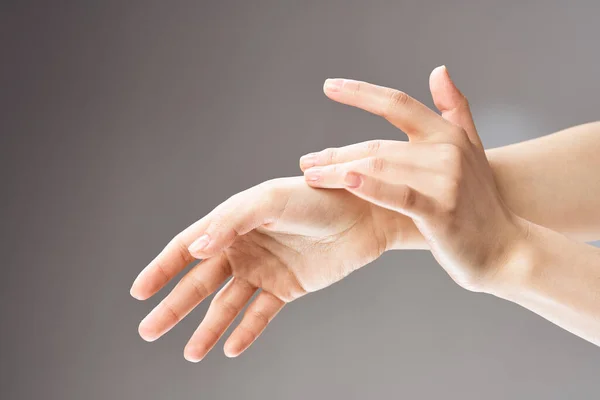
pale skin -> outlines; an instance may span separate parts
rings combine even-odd
[[[203,320],[184,349],[184,357],[193,363],[202,360],[249,301],[248,309],[223,346],[226,356],[236,357],[249,347],[286,303],[332,284],[391,249],[430,249],[439,263],[457,283],[468,290],[490,293],[517,303],[600,346],[600,250],[577,241],[600,239],[600,212],[593,207],[600,190],[594,171],[600,170],[600,124],[589,124],[540,139],[484,152],[465,97],[457,90],[444,68],[435,69],[430,78],[430,88],[440,115],[400,91],[351,80],[327,80],[324,93],[334,101],[354,106],[384,117],[409,136],[409,142],[375,141],[314,153],[300,159],[304,177],[275,179],[235,195],[179,234],[164,249],[136,278],[130,294],[141,301],[154,295],[193,260],[202,259],[140,324],[139,331],[144,340],[155,341],[219,288]]]

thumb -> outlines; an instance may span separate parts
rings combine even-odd
[[[429,83],[433,101],[435,105],[441,113],[443,118],[454,124],[459,126],[465,130],[471,142],[481,149],[484,149],[476,129],[467,99],[455,85],[449,75],[446,66],[441,66],[434,69],[431,73]]]

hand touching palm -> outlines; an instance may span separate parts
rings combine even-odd
[[[225,344],[225,355],[237,356],[255,340],[283,306],[307,293],[327,287],[380,256],[385,250],[403,248],[430,248],[428,243],[410,218],[395,211],[386,204],[377,205],[345,190],[321,190],[308,187],[303,177],[268,181],[231,197],[206,216],[176,236],[154,260],[138,276],[131,289],[132,296],[141,300],[151,297],[196,258],[202,260],[187,273],[173,290],[139,325],[140,336],[149,341],[159,338],[229,279],[213,299],[205,317],[186,347],[184,354],[189,361],[199,361],[208,353],[242,309],[258,290],[257,296],[249,305],[242,319]],[[430,84],[433,98],[444,119],[467,130],[480,146],[466,100],[446,75],[438,69],[432,74]],[[382,145],[387,149],[392,148],[379,140],[345,148],[340,160],[336,160],[334,149],[320,153],[329,155],[320,165],[348,161],[342,158],[379,152]],[[365,102],[364,108],[372,107]]]
[[[196,306],[230,278],[229,282],[216,294],[203,321],[191,338],[185,350],[185,357],[191,361],[200,361],[215,344],[256,291],[260,290],[225,345],[225,351],[228,356],[237,356],[253,342],[276,314],[285,304],[307,293],[327,287],[380,256],[392,241],[418,241],[419,234],[410,219],[362,200],[347,192],[317,190],[306,185],[302,177],[273,180],[254,187],[230,198],[205,217],[177,235],[137,278],[131,290],[132,295],[139,299],[146,299],[154,294],[196,257],[204,259],[187,273],[173,290],[140,324],[140,335],[147,340],[155,340],[174,326]],[[191,244],[195,240],[206,245],[203,249]]]

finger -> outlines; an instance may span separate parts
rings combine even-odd
[[[443,164],[437,158],[430,161],[417,155],[414,160],[410,159],[397,162],[381,157],[370,157],[339,164],[321,167],[314,167],[305,171],[305,180],[311,187],[326,188],[345,188],[347,184],[347,175],[354,173],[375,178],[383,184],[388,184],[392,185],[400,182],[428,196],[435,196],[444,180],[444,175],[439,172]],[[437,170],[436,164],[440,164]]]
[[[465,130],[471,142],[478,147],[484,149],[476,129],[468,101],[456,86],[450,77],[446,67],[440,66],[433,70],[430,76],[430,89],[434,103],[441,113],[443,118],[454,124],[459,126]]]
[[[130,290],[130,295],[139,300],[143,300],[147,299],[155,294],[174,277],[193,261],[194,257],[190,254],[187,248],[197,236],[197,232],[202,231],[208,225],[208,218],[201,219],[173,238],[164,248],[139,274],[134,281]]]
[[[147,341],[154,341],[170,330],[201,302],[221,286],[232,273],[226,256],[222,255],[201,262],[188,272],[166,298],[145,317],[140,324],[139,329],[140,336]]]
[[[265,182],[234,196],[215,211],[202,235],[188,247],[188,251],[196,258],[206,258],[218,253],[232,244],[237,237],[246,234],[257,227],[275,222],[283,212],[288,200],[289,192],[277,189],[276,185],[270,182]]]
[[[257,288],[245,281],[234,277],[231,281],[226,284],[217,294],[211,303],[206,315],[188,343],[184,351],[184,356],[188,361],[197,362],[204,358],[234,320],[246,303],[249,301]]]
[[[383,140],[375,140],[351,145],[340,148],[330,148],[314,153],[307,155],[307,159],[301,158],[301,164],[305,172],[315,167],[340,164],[357,160],[375,157],[379,158],[400,160],[401,162],[410,163],[424,169],[430,169],[438,158],[431,160],[432,151],[445,151],[441,148],[448,144],[415,143],[411,143],[399,141]],[[436,149],[431,147],[433,146],[440,146]]]
[[[241,322],[235,329],[226,342],[224,348],[225,354],[229,357],[236,357],[248,348],[260,335],[275,316],[284,307],[285,302],[268,292],[262,291],[257,296],[254,301],[250,304],[245,312]]]
[[[338,102],[356,107],[383,117],[395,126],[404,131],[411,141],[423,141],[439,135],[447,130],[449,124],[439,115],[424,105],[403,92],[396,90],[359,81],[340,79],[328,79],[324,85],[324,92],[331,99]]]
[[[300,167],[302,171],[315,166],[321,166],[342,163],[362,158],[378,156],[382,157],[396,155],[405,155],[408,151],[407,146],[409,145],[407,142],[387,140],[373,140],[350,145],[339,148],[330,148],[317,152],[305,155],[300,158]]]
[[[237,236],[242,235],[259,226],[277,219],[281,214],[287,200],[286,196],[281,194],[274,189],[274,185],[267,182],[233,196],[217,207],[206,216],[189,227],[172,239],[159,255],[140,273],[134,282],[130,291],[132,296],[141,300],[151,297],[196,258],[206,258],[217,254],[223,249],[231,245]]]
[[[388,184],[376,178],[352,172],[346,175],[345,180],[345,186],[346,190],[359,197],[376,205],[401,213],[414,219],[425,219],[436,211],[436,201],[411,187],[405,184]]]

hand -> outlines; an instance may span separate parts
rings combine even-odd
[[[149,341],[155,340],[168,331],[229,278],[232,278],[214,297],[204,319],[186,346],[184,354],[189,361],[200,361],[215,344],[255,292],[259,291],[256,298],[251,302],[240,323],[225,344],[225,355],[237,356],[250,345],[285,304],[307,293],[327,287],[357,269],[379,257],[388,247],[388,243],[404,243],[408,246],[415,246],[423,240],[409,218],[362,200],[346,192],[316,190],[306,185],[302,177],[268,181],[231,197],[206,216],[176,236],[166,247],[138,276],[131,289],[132,296],[141,300],[151,297],[196,258],[204,259],[187,273],[173,290],[141,323],[139,328],[140,336]]]
[[[432,72],[431,84],[435,102],[445,115],[441,116],[402,92],[362,82],[341,79],[327,80],[324,89],[327,96],[336,101],[357,107],[381,116],[408,134],[410,142],[373,141],[307,155],[300,160],[307,183],[313,187],[344,189],[360,198],[410,217],[424,237],[437,260],[458,284],[472,291],[485,291],[493,284],[494,278],[511,256],[511,250],[518,241],[527,234],[528,224],[510,211],[503,202],[497,190],[489,164],[469,111],[468,104],[458,90],[450,90],[453,85],[444,67]]]

